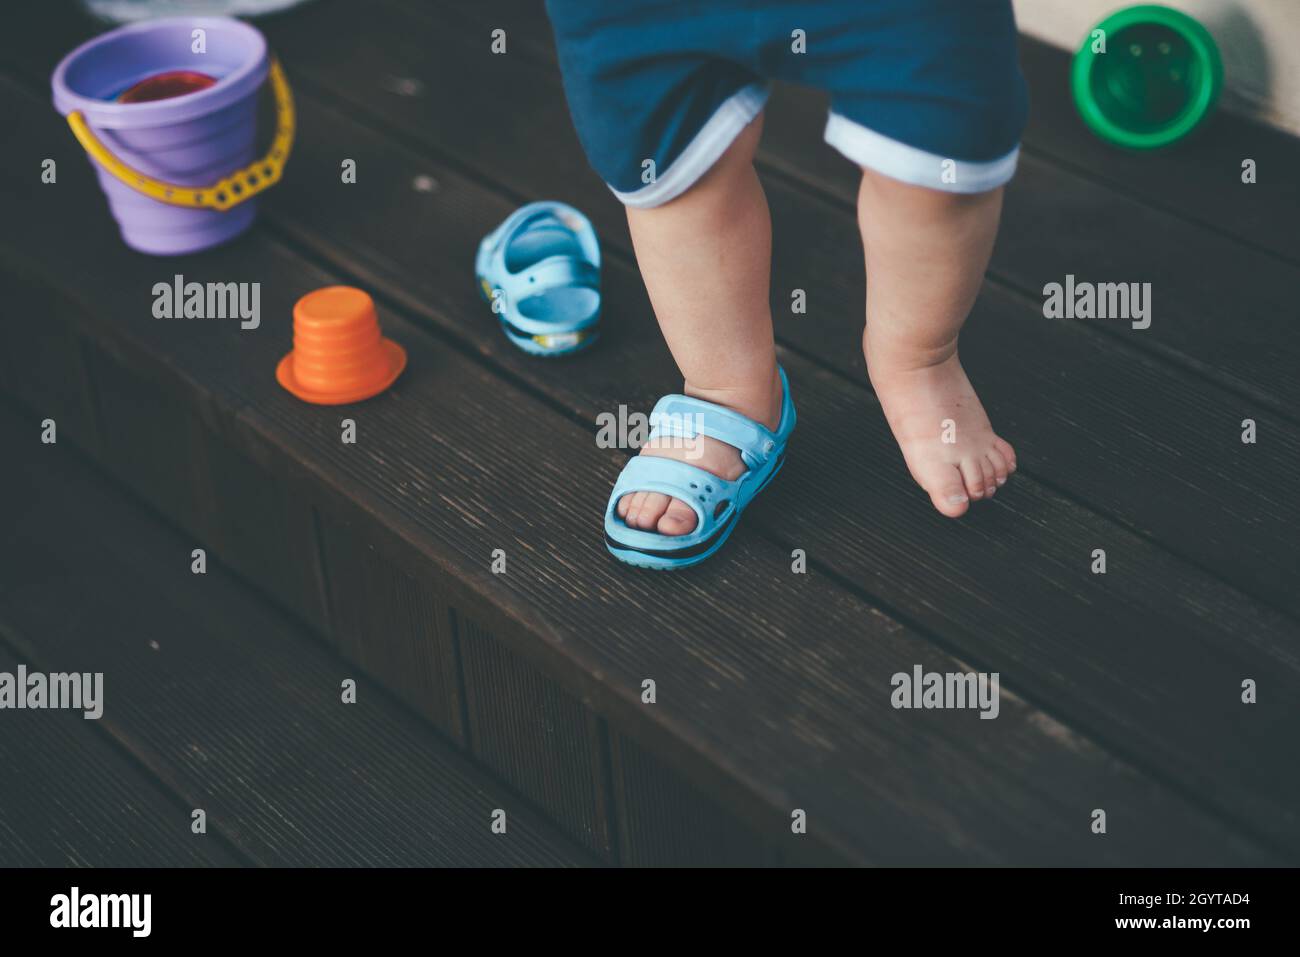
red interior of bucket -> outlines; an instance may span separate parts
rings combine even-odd
[[[128,103],[138,103],[155,101],[173,98],[197,92],[212,86],[217,82],[215,78],[201,72],[185,70],[175,70],[156,74],[141,81],[128,88],[117,97],[117,102]]]

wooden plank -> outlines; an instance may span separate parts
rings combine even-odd
[[[138,375],[139,368],[111,343],[97,345],[80,342],[67,317],[70,307],[65,296],[29,277],[14,276],[12,282],[42,318],[8,325],[4,355],[24,371],[5,380],[8,388],[35,410],[56,420],[59,435],[102,454],[104,462],[194,536],[194,545],[218,550],[223,560],[320,631],[325,627],[319,570],[315,563],[296,561],[296,556],[315,547],[311,508],[283,495],[279,488],[266,484],[256,463],[206,439],[196,411],[179,405],[165,379]],[[92,399],[91,376],[104,398],[101,408]],[[101,445],[101,427],[108,441]]]
[[[606,295],[620,323],[606,331],[620,347],[647,309],[638,279],[618,279],[629,243],[621,209],[584,166],[556,81],[526,58],[480,56],[466,29],[448,30],[438,58],[427,57],[433,26],[377,7],[370,27],[384,31],[391,43],[358,46],[332,23],[338,11],[324,6],[313,13],[315,27],[276,35],[297,76],[304,74],[366,115],[383,117],[421,147],[420,154],[395,154],[387,141],[331,111],[303,124],[301,135],[311,156],[268,204],[288,218],[295,238],[373,276],[397,277],[393,294],[459,314],[464,238],[441,227],[445,215],[459,216],[475,232],[493,227],[482,201],[461,200],[462,192],[482,193],[443,162],[447,154],[508,186],[510,198],[549,196],[576,203],[593,217],[611,253]],[[987,287],[963,336],[963,356],[994,420],[1016,443],[1024,475],[1040,478],[1241,588],[1295,614],[1300,611],[1300,561],[1289,528],[1300,525],[1300,500],[1280,495],[1300,455],[1300,429],[1258,404],[1215,388],[1066,320],[1045,320],[1038,309],[1003,288]],[[779,341],[850,377],[868,392],[861,352],[862,270],[856,224],[844,211],[769,178],[769,201],[776,225],[773,283]],[[613,365],[608,338],[596,359],[576,360],[600,388],[600,410],[648,402],[677,377],[657,336],[637,325],[637,377]],[[436,91],[471,73],[482,80],[458,97],[399,96],[384,85],[394,72]],[[368,171],[354,187],[339,188],[332,138],[346,122],[348,149]],[[483,124],[494,101],[517,104],[518,122]],[[790,288],[809,290],[809,315],[788,316]],[[1240,423],[1250,417],[1269,442],[1243,446]],[[421,174],[443,184],[441,191],[416,194],[408,185]],[[342,211],[355,226],[345,240],[331,224]],[[887,448],[884,461],[902,475],[899,453]],[[321,44],[300,42],[307,34],[331,38]],[[327,208],[317,200],[326,188],[334,199]],[[620,287],[633,290],[631,299],[616,299]],[[528,147],[544,136],[547,150]]]
[[[366,541],[363,530],[346,526],[324,514],[320,519],[324,563],[329,579],[333,634],[340,651],[429,720],[460,747],[465,747],[464,711],[451,610],[430,580],[406,574]]]
[[[815,822],[803,846],[832,848],[855,860],[1137,861],[1260,859],[1261,850],[1014,695],[1006,698],[995,736],[982,723],[897,711],[888,705],[888,677],[919,662],[944,671],[966,667],[836,584],[840,576],[871,582],[983,652],[1010,688],[1028,688],[1088,721],[1245,829],[1267,830],[1285,844],[1295,823],[1281,812],[1295,783],[1284,771],[1261,781],[1227,776],[1221,762],[1238,749],[1269,755],[1277,746],[1253,721],[1284,727],[1284,691],[1246,717],[1203,707],[1201,693],[1249,660],[1267,667],[1280,625],[1230,592],[1043,490],[1026,493],[1024,513],[1004,506],[963,533],[924,512],[909,515],[904,483],[886,476],[880,487],[878,526],[824,518],[841,500],[804,473],[787,484],[813,507],[775,495],[717,561],[685,578],[638,575],[611,563],[589,525],[622,458],[595,448],[588,431],[384,310],[384,323],[413,356],[407,374],[385,398],[357,408],[360,443],[339,444],[339,410],[303,406],[284,395],[269,373],[290,339],[286,321],[268,322],[252,337],[216,323],[190,329],[158,322],[129,304],[157,267],[86,230],[64,235],[54,219],[33,215],[45,199],[15,188],[4,197],[31,228],[21,248],[5,245],[3,256],[36,267],[58,255],[76,268],[99,306],[82,317],[88,332],[149,343],[160,364],[235,422],[219,424],[234,441],[255,437],[288,459],[276,473],[311,485],[328,509],[351,509],[466,591],[513,623],[514,633],[494,632],[719,800],[761,828],[803,806]],[[257,234],[203,257],[204,276],[262,276],[264,314],[286,316],[300,291],[339,278],[316,270]],[[449,191],[430,239],[462,245],[467,213],[495,219],[500,202],[459,187]],[[1100,533],[1134,553],[1139,575],[1102,584],[1087,580],[1084,543]],[[1131,827],[1123,841],[1099,844],[1079,825],[1082,795],[1100,793]],[[808,378],[810,418],[833,440],[855,422],[838,404],[858,399]],[[645,318],[608,342],[599,364],[613,397],[636,375],[624,348],[653,328]],[[1132,638],[1181,631],[1196,650],[1169,680],[1165,649]],[[788,531],[836,568],[792,577]],[[1197,603],[1149,609],[1152,582],[1184,581]],[[655,710],[639,704],[640,681],[649,674],[674,693]],[[43,115],[13,90],[3,90],[21,121],[40,127]],[[486,567],[493,547],[506,547],[517,573],[493,577]],[[429,316],[440,328],[477,330],[463,309]],[[988,585],[1020,595],[1042,593],[1028,607],[988,600]],[[828,527],[851,537],[819,550],[807,533]],[[518,462],[530,462],[535,500],[518,496]],[[845,443],[872,462],[886,435]],[[94,183],[73,180],[62,200],[77,206]],[[432,298],[457,303],[463,284],[451,283]],[[1007,560],[1043,548],[1036,568]],[[1292,662],[1273,669],[1285,689],[1295,668]],[[764,524],[784,538],[779,546],[755,533]],[[481,351],[501,350],[495,330]],[[989,535],[1008,519],[1012,536]],[[1048,517],[1063,536],[1043,536]]]
[[[193,537],[192,547],[213,545],[214,531],[205,472],[201,466],[203,451],[201,426],[194,411],[172,400],[163,385],[129,370],[111,350],[97,343],[85,350],[99,414],[103,464]]]
[[[7,322],[6,339],[8,347],[0,352],[0,370],[8,391],[22,397],[35,414],[31,427],[39,430],[44,419],[54,419],[55,434],[93,449],[99,450],[98,426],[82,343],[74,327],[63,315],[65,306],[60,294],[33,277],[15,274],[6,281],[14,288],[21,287],[24,300],[33,304],[34,315],[14,316]]]
[[[241,862],[215,837],[194,836],[190,828],[190,813],[176,797],[125,757],[106,735],[75,711],[7,710],[0,714],[0,766],[4,767],[5,785],[0,791],[0,867],[97,867],[230,866]],[[47,670],[26,654],[0,644],[0,670],[13,676],[21,662],[30,672]],[[0,637],[23,648],[31,644],[0,625]],[[22,441],[28,437],[10,430],[9,440]]]
[[[618,838],[621,861],[626,865],[641,867],[667,866],[734,867],[770,866],[779,860],[772,837],[777,831],[773,825],[766,840],[754,829],[741,824],[700,791],[680,781],[651,754],[622,734],[611,735],[613,784],[618,797]]]
[[[0,435],[20,467],[5,469],[0,481],[4,502],[25,502],[24,509],[7,509],[0,546],[0,611],[6,627],[23,636],[50,669],[104,672],[104,728],[158,778],[208,815],[208,824],[257,864],[289,866],[497,866],[582,864],[592,860],[558,836],[536,813],[459,757],[371,683],[359,680],[355,705],[341,703],[341,682],[354,676],[353,668],[317,646],[296,626],[217,568],[192,575],[187,541],[92,477],[88,464],[69,448],[50,449],[25,438],[20,422],[9,410],[0,411]],[[492,813],[507,810],[508,832],[492,834]],[[188,833],[189,811],[180,811],[178,825]]]
[[[1151,153],[1124,151],[1108,146],[1086,130],[1070,99],[1068,77],[1070,54],[1031,38],[1022,38],[1020,49],[1023,71],[1034,81],[1025,145],[1035,153],[1051,158],[1052,163],[1106,184],[1109,188],[1230,235],[1243,244],[1294,263],[1300,262],[1300,247],[1294,229],[1295,210],[1300,209],[1300,179],[1294,172],[1300,157],[1300,145],[1294,137],[1257,122],[1221,111],[1200,135],[1170,150]],[[1252,186],[1241,182],[1242,162],[1248,158],[1256,160],[1258,179]]]
[[[274,482],[266,469],[246,456],[239,453],[205,429],[200,434],[201,450],[195,483],[205,488],[211,511],[207,524],[212,530],[212,546],[221,561],[268,596],[274,598],[320,634],[328,635],[323,576],[317,555],[319,550],[313,506]]]
[[[461,615],[456,618],[457,643],[464,676],[471,754],[520,791],[534,797],[567,834],[609,862],[617,856],[609,814],[608,757],[603,727],[591,710],[533,668],[522,663],[489,632],[471,618]]]

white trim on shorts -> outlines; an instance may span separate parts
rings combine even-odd
[[[1017,165],[1019,145],[998,159],[981,162],[956,160],[913,147],[885,136],[832,111],[828,117],[824,135],[825,141],[857,165],[868,168],[905,183],[953,193],[976,193],[988,191],[1004,184],[1013,177]]]
[[[730,146],[735,139],[763,109],[770,92],[764,83],[753,83],[742,88],[720,105],[683,151],[656,180],[632,192],[622,192],[609,187],[618,199],[628,206],[646,208],[662,205],[683,194],[711,168]]]

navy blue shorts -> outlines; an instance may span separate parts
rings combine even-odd
[[[953,192],[982,192],[1005,183],[1013,175],[1028,104],[1019,65],[1011,0],[594,0],[547,0],[571,114],[591,165],[625,204],[642,207],[657,206],[680,195],[705,173],[764,106],[772,79],[821,88],[831,95],[825,139],[854,163],[908,183]]]

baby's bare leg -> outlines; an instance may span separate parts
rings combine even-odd
[[[763,124],[761,114],[735,140],[725,155],[688,191],[665,205],[648,209],[628,208],[630,229],[640,269],[662,331],[685,380],[684,393],[725,406],[775,429],[782,400],[769,301],[771,226],[766,200],[752,162]],[[691,507],[659,493],[637,492],[623,496],[616,509],[629,525],[670,535],[688,534],[697,522]],[[722,477],[733,480],[745,471],[736,448],[703,436],[683,448],[647,446],[642,453],[683,459]]]
[[[908,185],[871,171],[864,171],[858,206],[867,270],[867,319],[863,342],[871,381],[914,479],[926,490],[939,512],[955,518],[968,510],[968,500],[990,497],[1016,468],[1015,450],[995,433],[959,361],[956,343],[987,268],[999,221],[1002,189],[976,194],[954,194]]]

